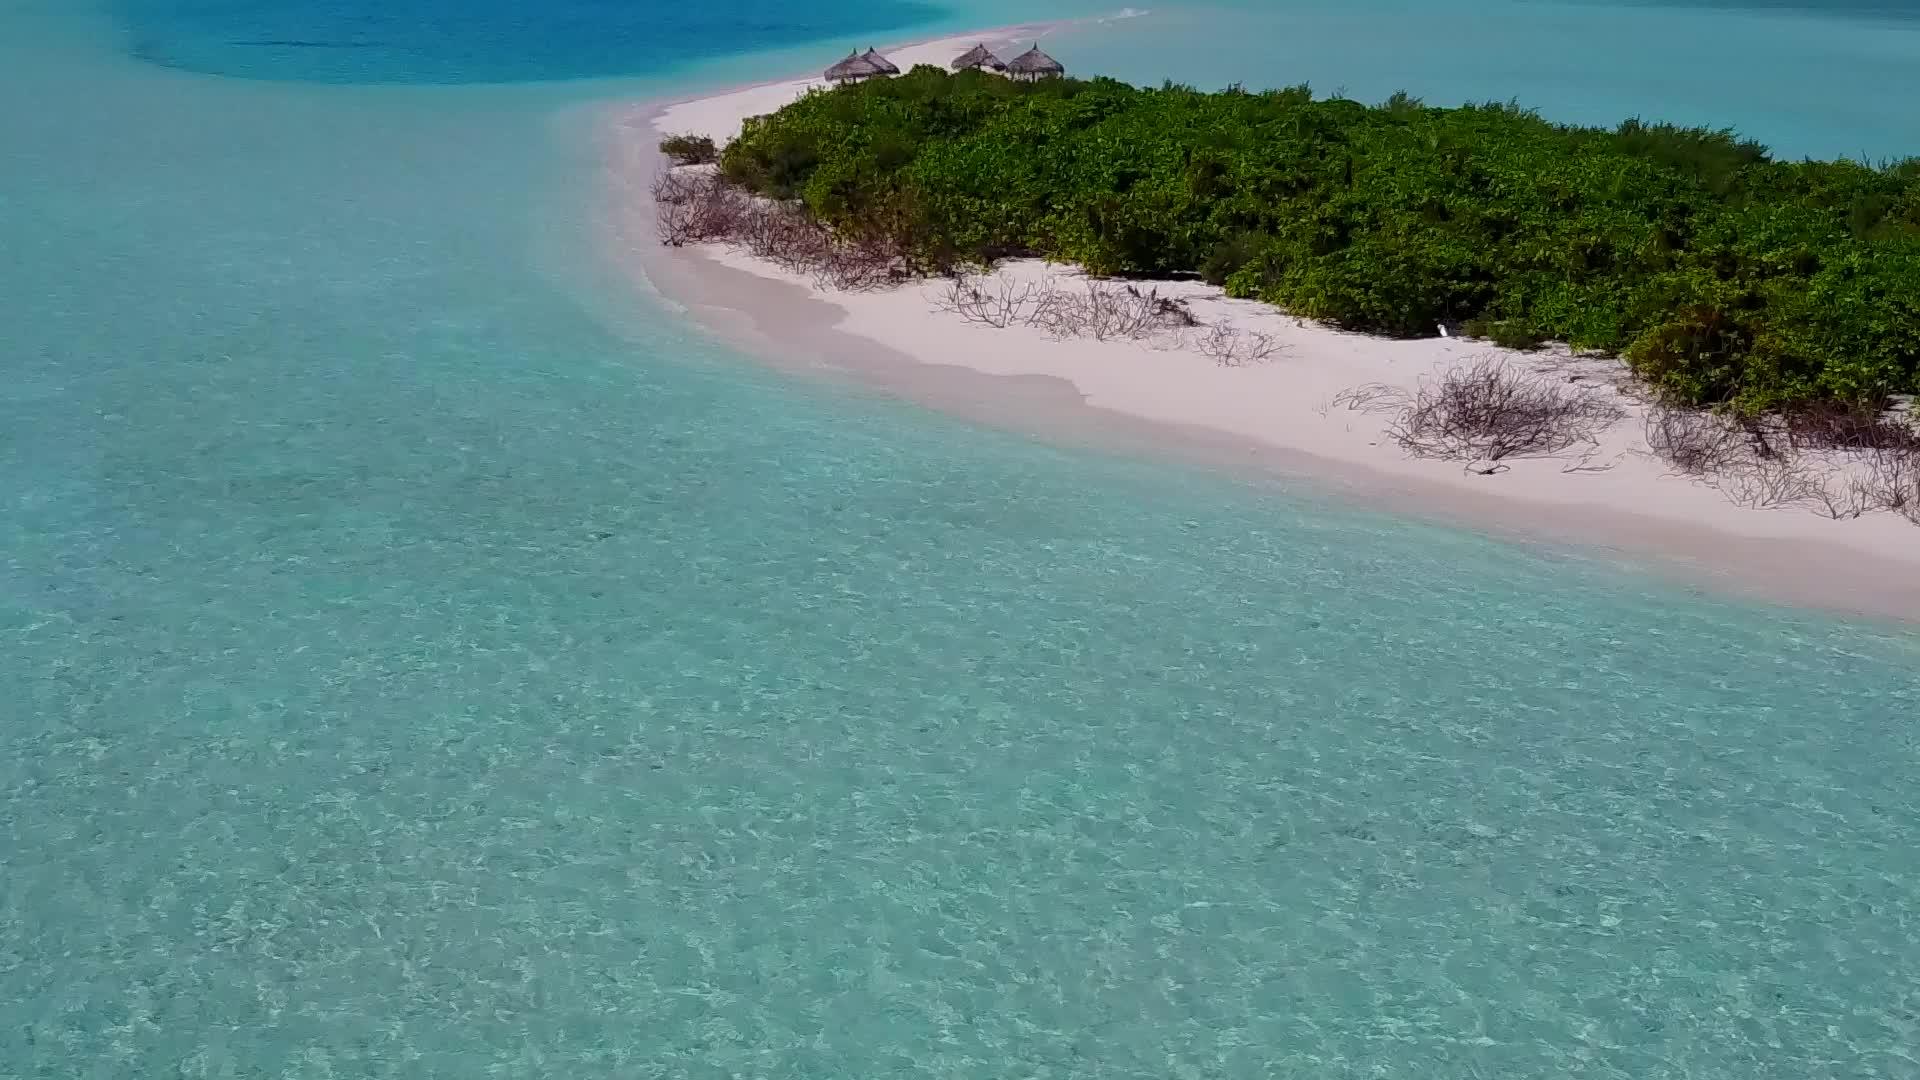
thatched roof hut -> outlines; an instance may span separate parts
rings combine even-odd
[[[1063,65],[1038,49],[1037,45],[1006,64],[1008,74],[1017,79],[1030,81],[1063,76],[1065,72]]]
[[[1007,71],[1007,64],[997,57],[982,44],[976,44],[973,48],[954,60],[949,67],[956,72],[967,70],[987,70],[1002,72]]]
[[[887,75],[900,75],[900,69],[871,47],[861,58],[874,66],[879,73]]]
[[[840,83],[857,81],[878,76],[884,73],[865,57],[855,52],[850,52],[848,57],[826,69],[824,76],[829,82]]]

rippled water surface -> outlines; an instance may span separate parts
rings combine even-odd
[[[1151,17],[1110,22],[1077,36],[1072,48],[1115,76],[1151,84],[1169,78],[1205,87],[1309,84],[1317,91],[1376,103],[1401,90],[1440,105],[1472,101],[1516,101],[1555,120],[1610,126],[1631,116],[1737,131],[1789,157],[1897,159],[1920,155],[1920,113],[1909,105],[1920,96],[1920,0],[1874,0],[1838,4],[1819,0],[1693,0],[1689,2],[1556,3],[1539,0],[1214,0],[1155,7]]]
[[[846,34],[898,32],[939,18],[941,10],[916,0],[837,0],[823,4],[797,4],[780,0],[727,0],[723,3],[664,3],[657,0],[460,0],[254,0],[248,3],[183,4],[178,0],[116,0],[114,11],[124,24],[132,51],[142,59],[169,66],[245,77],[337,83],[477,83],[643,74],[664,68]]]
[[[1920,1018],[1914,638],[1700,598],[1590,563],[1145,464],[1095,458],[761,372],[616,289],[596,271],[586,99],[654,94],[682,75],[560,60],[539,75],[627,73],[592,84],[427,87],[509,60],[455,36],[415,67],[362,72],[222,41],[336,37],[317,8],[150,4],[117,21],[16,3],[0,18],[0,703],[0,1076],[1613,1077],[1914,1077]],[[704,80],[765,70],[748,47],[801,55],[793,37],[719,36],[708,53],[674,60]],[[906,9],[851,6],[807,12],[829,53],[866,32],[911,35]],[[1116,24],[1055,39],[1072,64],[1130,63]],[[940,11],[926,27],[1023,13]],[[437,75],[463,49],[483,67]]]

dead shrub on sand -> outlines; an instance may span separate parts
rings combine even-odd
[[[1161,295],[1156,287],[1143,292],[1131,284],[1119,288],[1091,280],[1081,292],[1051,288],[1028,321],[1058,338],[1089,337],[1098,340],[1143,340],[1167,332],[1199,325],[1183,301]]]
[[[1379,413],[1393,411],[1405,408],[1411,399],[1404,389],[1385,383],[1370,383],[1340,391],[1330,400],[1330,407],[1338,407],[1350,412]]]
[[[1702,478],[1720,472],[1753,454],[1749,435],[1733,418],[1711,411],[1678,407],[1656,403],[1645,412],[1644,437],[1650,451],[1680,474]]]
[[[1811,476],[1811,502],[1816,512],[1825,517],[1835,520],[1849,520],[1883,509],[1875,500],[1874,493],[1861,479],[1844,470],[1828,469]]]
[[[1031,325],[1038,313],[1050,303],[1055,291],[1051,280],[1038,283],[1018,281],[1008,277],[961,274],[951,279],[935,300],[935,310],[956,315],[968,322],[999,328],[1015,325]]]
[[[713,171],[695,168],[666,170],[654,178],[652,193],[656,206],[656,228],[661,241],[670,246],[709,242],[736,243],[757,257],[793,271],[810,272],[824,263],[831,244],[829,234],[799,207],[756,198],[731,185]]]
[[[1898,514],[1916,524],[1920,524],[1920,451],[1875,451],[1869,453],[1864,467],[1856,478],[1862,495],[1874,508]]]
[[[1783,432],[1784,455],[1794,459],[1810,477],[1811,500],[1819,513],[1837,519],[1857,518],[1868,512],[1889,511],[1920,523],[1920,433],[1904,414],[1892,413],[1875,404],[1827,404],[1796,409],[1779,418],[1777,425]]]
[[[894,284],[906,276],[905,262],[896,244],[877,231],[849,237],[837,237],[798,205],[753,197],[709,170],[695,168],[666,170],[655,178],[656,229],[661,242],[670,246],[709,242],[734,243],[753,255],[789,271],[809,275],[820,287],[844,290],[867,289]]]
[[[1282,351],[1282,346],[1268,333],[1243,330],[1230,323],[1217,323],[1198,331],[1193,335],[1192,344],[1197,351],[1222,367],[1240,367],[1263,363]]]
[[[885,236],[874,233],[850,237],[830,237],[813,268],[814,282],[821,287],[849,291],[869,290],[893,286],[908,277],[905,261],[897,245]]]
[[[1783,432],[1786,445],[1795,450],[1899,451],[1920,453],[1920,432],[1904,416],[1891,413],[1876,405],[1836,403],[1801,407],[1782,415],[1777,425]]]
[[[1388,428],[1388,434],[1412,456],[1499,463],[1505,458],[1556,454],[1580,443],[1595,444],[1601,432],[1624,416],[1624,409],[1599,390],[1521,371],[1496,358],[1484,358],[1464,367],[1451,368],[1437,378],[1424,381]]]
[[[1695,477],[1721,491],[1733,504],[1752,509],[1802,508],[1836,520],[1850,520],[1875,512],[1894,512],[1920,525],[1920,435],[1903,417],[1875,408],[1851,405],[1812,406],[1777,415],[1744,417],[1655,403],[1645,417],[1648,450],[1682,474]]]
[[[657,236],[663,244],[674,246],[733,238],[754,208],[750,198],[708,170],[664,170],[655,177],[652,188]]]
[[[791,272],[810,274],[824,262],[831,245],[831,235],[799,207],[783,203],[756,201],[751,212],[746,216],[741,231],[731,238],[753,255]]]
[[[1738,459],[1721,465],[1710,476],[1713,485],[1736,505],[1750,509],[1773,509],[1811,506],[1821,497],[1816,484],[1797,457],[1749,453]]]
[[[1000,328],[1021,324],[1041,329],[1058,339],[1087,337],[1096,340],[1145,340],[1200,325],[1182,300],[1161,295],[1156,287],[1143,291],[1134,285],[1114,286],[1095,281],[1086,282],[1084,289],[1063,288],[1053,277],[1034,283],[1000,275],[961,275],[953,278],[935,300],[935,310],[955,314],[970,322]]]

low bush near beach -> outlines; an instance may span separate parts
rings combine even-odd
[[[719,149],[710,137],[681,134],[664,137],[659,144],[659,150],[677,165],[713,164],[719,160]]]

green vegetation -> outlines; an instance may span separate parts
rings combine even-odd
[[[664,137],[659,144],[659,150],[677,165],[711,164],[719,160],[719,151],[711,137],[681,134]]]
[[[921,67],[898,79],[873,80],[809,96],[769,116],[754,118],[720,157],[724,176],[757,193],[800,200],[811,214],[845,237],[880,237],[929,273],[1015,254],[1039,254],[1117,276],[1197,273],[1233,292],[1349,329],[1399,336],[1431,335],[1442,321],[1513,347],[1552,341],[1620,355],[1676,402],[1730,404],[1747,413],[1823,400],[1869,405],[1920,386],[1920,161],[1878,167],[1854,162],[1782,162],[1730,133],[1629,121],[1612,130],[1556,125],[1511,104],[1434,108],[1399,94],[1379,106],[1314,98],[1305,87],[1251,94],[1066,79],[1033,83]]]

